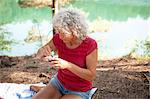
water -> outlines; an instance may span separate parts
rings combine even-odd
[[[139,16],[144,19],[148,19],[150,15],[150,0],[80,0],[82,1],[77,0],[75,0],[79,2],[74,2],[72,6],[75,7],[80,8],[88,13],[87,14],[87,15],[90,20],[93,20],[99,17],[100,16],[102,18],[109,20],[123,21],[127,21],[129,17],[132,18],[137,18],[135,17]]]
[[[95,32],[88,35],[92,37],[94,38],[98,41],[99,49],[99,58],[104,59],[108,59],[113,58],[120,57],[129,53],[133,50],[132,49],[136,47],[137,41],[141,41],[150,38],[150,25],[150,0],[84,0],[78,1],[80,0],[75,0],[71,6],[79,8],[86,12],[86,15],[89,21],[89,22],[93,22],[95,20],[100,18],[103,20],[107,20],[110,24],[111,26],[109,30],[105,32]],[[51,10],[48,8],[37,9],[35,8],[21,8],[16,4],[17,0],[4,0],[6,1],[1,1],[0,6],[0,12],[3,12],[3,13],[0,14],[0,24],[4,24],[0,26],[1,27],[7,29],[7,31],[11,32],[12,34],[11,38],[15,39],[15,40],[20,43],[13,45],[12,46],[12,50],[8,52],[9,51],[0,51],[0,55],[21,56],[26,55],[30,55],[36,52],[38,48],[42,45],[41,42],[27,43],[24,41],[27,36],[27,34],[32,28],[33,27],[38,24],[38,30],[41,31],[41,34],[47,36],[47,39],[42,38],[42,40],[45,44],[52,35],[51,20]],[[142,49],[138,51],[139,55],[143,53],[143,50]],[[9,2],[7,6],[3,6],[7,3],[5,2]],[[6,9],[5,10],[6,13],[4,13],[2,9]],[[11,7],[12,5],[12,9],[8,9]],[[17,11],[15,10],[18,9]]]
[[[28,33],[32,28],[32,27],[36,25],[30,20],[29,20],[21,23],[10,24],[7,24],[2,27],[2,28],[6,29],[4,28],[8,29],[6,30],[12,33],[12,35],[10,39],[15,39],[18,43],[14,45],[10,46],[12,47],[11,51],[1,51],[1,53],[0,54],[3,55],[18,56],[30,55],[36,52],[38,49],[39,48],[43,45],[45,44],[43,43],[49,42],[43,39],[45,38],[42,38],[43,42],[37,41],[39,42],[27,43],[25,41],[26,36],[27,38]],[[46,21],[44,21],[40,23],[39,26],[40,27],[39,30],[43,32],[41,32],[42,34],[47,36],[47,39],[51,37],[52,35],[52,33],[49,34],[50,31],[52,31],[52,28],[50,23]]]
[[[113,21],[112,23],[112,27],[110,31],[106,32],[96,33],[90,34],[90,36],[96,39],[96,40],[100,42],[98,43],[100,47],[99,52],[100,53],[99,57],[107,59],[120,57],[126,55],[132,51],[134,47],[135,48],[136,48],[137,42],[143,41],[149,38],[150,38],[150,18],[147,20],[143,20],[142,18],[138,17],[137,18],[131,19],[130,18],[125,22],[121,22]],[[144,51],[143,49],[139,49],[137,52],[137,54],[142,55]]]

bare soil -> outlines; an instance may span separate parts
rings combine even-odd
[[[93,85],[99,89],[93,97],[93,99],[150,99],[150,59],[144,60],[138,60],[133,58],[127,57],[122,57],[122,58],[110,60],[100,61],[97,67],[97,73],[96,78],[94,81]],[[16,83],[20,84],[21,83],[26,84],[37,83],[42,82],[47,84],[50,78],[56,73],[57,69],[49,67],[47,63],[40,60],[34,60],[32,56],[12,57],[4,56],[0,56],[0,83]]]

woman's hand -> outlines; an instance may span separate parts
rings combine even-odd
[[[51,51],[50,47],[47,45],[45,46],[40,48],[37,53],[36,56],[37,59],[40,59],[46,57],[50,55]]]
[[[69,62],[60,58],[56,58],[50,61],[50,66],[59,68],[60,69],[66,69],[70,67],[72,63]]]

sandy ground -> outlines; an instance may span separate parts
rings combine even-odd
[[[99,63],[97,67],[97,73],[96,78],[93,83],[94,86],[98,88],[98,90],[94,96],[93,99],[150,99],[150,59],[144,60],[137,60],[133,58],[128,57],[124,57],[122,58],[111,60],[99,61]],[[11,83],[18,83],[18,84],[22,83],[26,84],[37,83],[41,82],[48,83],[49,79],[55,74],[57,69],[49,67],[47,63],[39,60],[35,60],[30,56],[18,57],[14,57],[0,56],[0,83],[8,82]]]

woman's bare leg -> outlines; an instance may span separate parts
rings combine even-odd
[[[39,91],[36,95],[31,98],[33,99],[60,99],[62,95],[61,94],[57,89],[50,84],[48,84],[48,85]]]
[[[33,92],[38,92],[46,86],[42,86],[32,85],[30,86],[30,90],[35,91]]]
[[[69,94],[64,95],[61,99],[82,99],[82,97],[80,96]]]

